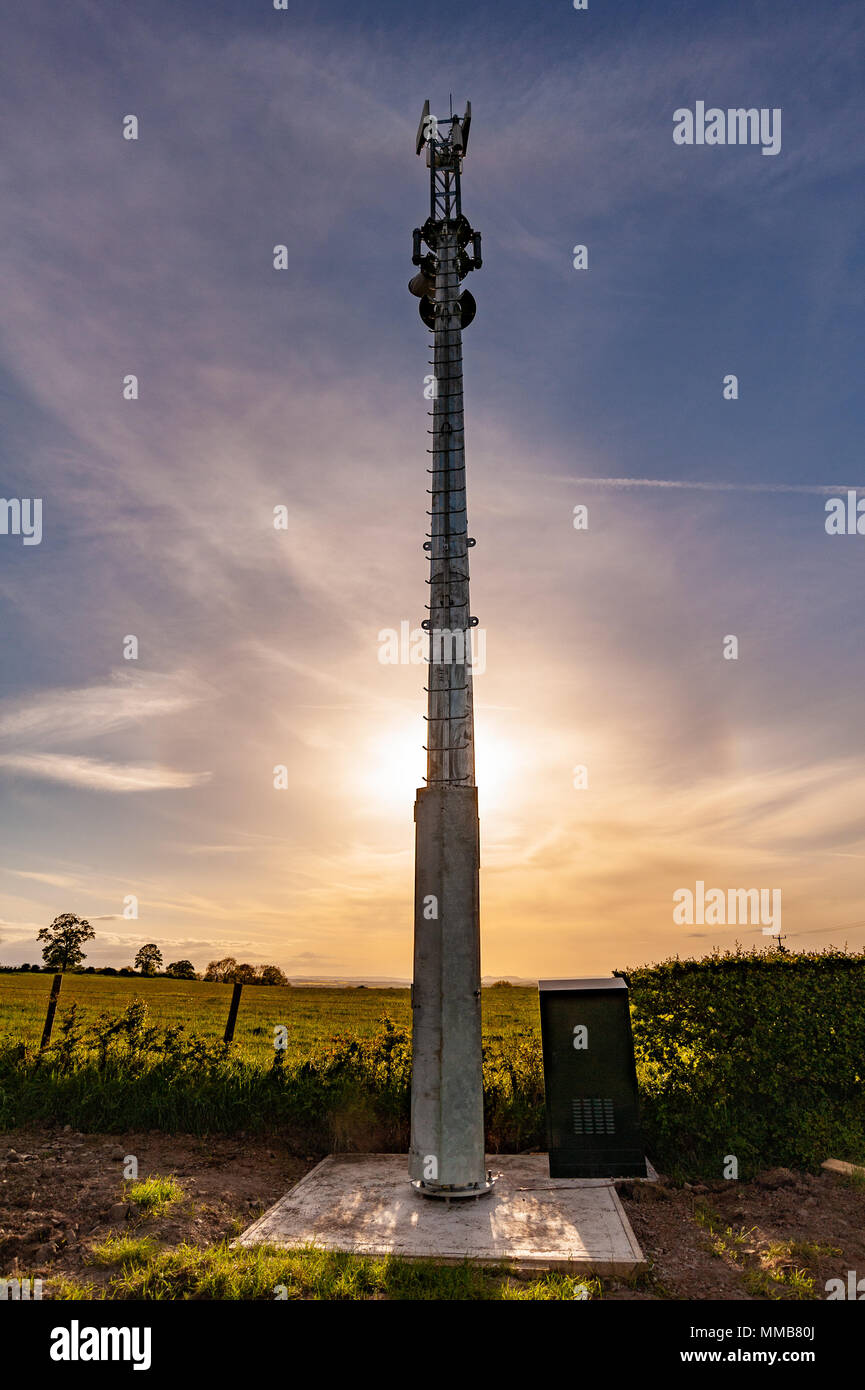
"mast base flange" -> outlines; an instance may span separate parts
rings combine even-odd
[[[466,1200],[489,1195],[495,1185],[496,1179],[489,1171],[486,1181],[476,1184],[470,1184],[462,1187],[428,1183],[419,1179],[411,1181],[411,1186],[416,1193],[424,1197],[447,1201],[454,1200]]]

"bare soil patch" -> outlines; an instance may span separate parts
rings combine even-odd
[[[683,1299],[784,1299],[804,1296],[792,1272],[798,1268],[813,1281],[813,1298],[826,1299],[826,1280],[840,1277],[846,1282],[848,1269],[865,1274],[865,1188],[826,1170],[817,1175],[773,1168],[749,1182],[720,1181],[676,1188],[665,1182],[616,1184],[638,1241],[651,1265],[655,1296]],[[624,1289],[607,1293],[609,1297],[635,1296]]]
[[[90,1262],[91,1247],[113,1232],[149,1236],[166,1250],[186,1241],[202,1247],[236,1235],[279,1198],[319,1160],[315,1155],[299,1158],[283,1152],[278,1139],[238,1135],[203,1138],[150,1132],[108,1136],[76,1133],[66,1130],[16,1130],[0,1135],[0,1279],[30,1274],[47,1279],[61,1275],[101,1285],[112,1273]],[[667,1182],[616,1184],[626,1212],[651,1267],[650,1276],[632,1283],[605,1281],[606,1299],[742,1300],[805,1297],[824,1299],[826,1279],[847,1277],[848,1269],[865,1276],[865,1187],[833,1173],[810,1175],[777,1168],[748,1183],[720,1182],[677,1187]],[[185,1196],[161,1214],[146,1215],[124,1198],[123,1164],[130,1154],[138,1159],[138,1178],[175,1176]],[[803,1290],[802,1276],[812,1281],[813,1291]]]
[[[282,1152],[277,1140],[239,1135],[202,1138],[153,1132],[105,1136],[65,1131],[10,1131],[0,1136],[0,1278],[29,1273],[47,1278],[62,1274],[99,1285],[113,1272],[87,1263],[91,1247],[112,1232],[148,1235],[168,1249],[185,1241],[204,1246],[236,1234],[281,1196],[318,1160],[298,1158]],[[175,1176],[187,1196],[160,1215],[143,1215],[124,1198],[123,1164],[128,1154],[137,1157],[139,1181],[150,1175]]]

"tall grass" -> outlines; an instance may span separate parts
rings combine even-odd
[[[249,1059],[238,1047],[189,1035],[181,1025],[165,1028],[152,1024],[145,1002],[136,999],[117,1017],[104,1016],[89,1025],[82,1022],[76,1005],[67,1010],[52,1043],[43,1053],[19,1043],[0,1050],[0,1127],[62,1121],[84,1131],[118,1132],[139,1128],[198,1133],[238,1131],[280,1132],[292,1151],[301,1154],[339,1150],[401,1150],[408,1145],[411,1062],[409,1032],[385,1015],[372,1039],[339,1035],[306,1059],[275,1049],[267,1067]],[[524,1041],[507,1058],[499,1053],[484,1060],[484,1076],[490,1149],[535,1147],[543,1143],[543,1075],[539,1045]]]

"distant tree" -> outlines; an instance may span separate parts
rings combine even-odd
[[[133,976],[135,973],[131,967],[125,966],[119,969],[118,974],[125,977]]]
[[[30,971],[31,967],[29,963],[24,963],[19,967],[21,971]]]
[[[110,966],[106,966],[102,968],[101,973],[108,976],[116,976],[118,972],[116,968]]]
[[[69,912],[56,917],[50,926],[40,930],[37,939],[47,943],[42,949],[42,954],[45,965],[49,970],[64,972],[80,964],[85,958],[85,954],[81,947],[84,942],[95,938],[95,933],[88,921]]]
[[[230,979],[235,983],[248,984],[254,984],[258,982],[258,977],[256,967],[248,963],[241,963],[236,965]]]
[[[148,976],[154,975],[163,962],[162,954],[155,943],[149,943],[142,946],[137,953],[134,962],[135,969],[139,969],[143,975]]]
[[[215,982],[225,982],[233,980],[237,963],[235,958],[228,957],[218,961],[211,961],[208,965],[204,977],[204,981]]]
[[[169,977],[186,980],[195,980],[197,977],[193,964],[188,960],[185,959],[168,964],[166,972]]]
[[[288,979],[280,967],[274,964],[260,966],[258,979],[261,984],[270,985],[278,985],[285,986],[289,985]]]

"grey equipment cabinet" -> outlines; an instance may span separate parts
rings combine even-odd
[[[612,977],[598,979],[540,980],[539,989],[550,1172],[550,1178],[608,1178],[648,1176],[639,1118],[639,1103],[626,981]]]

